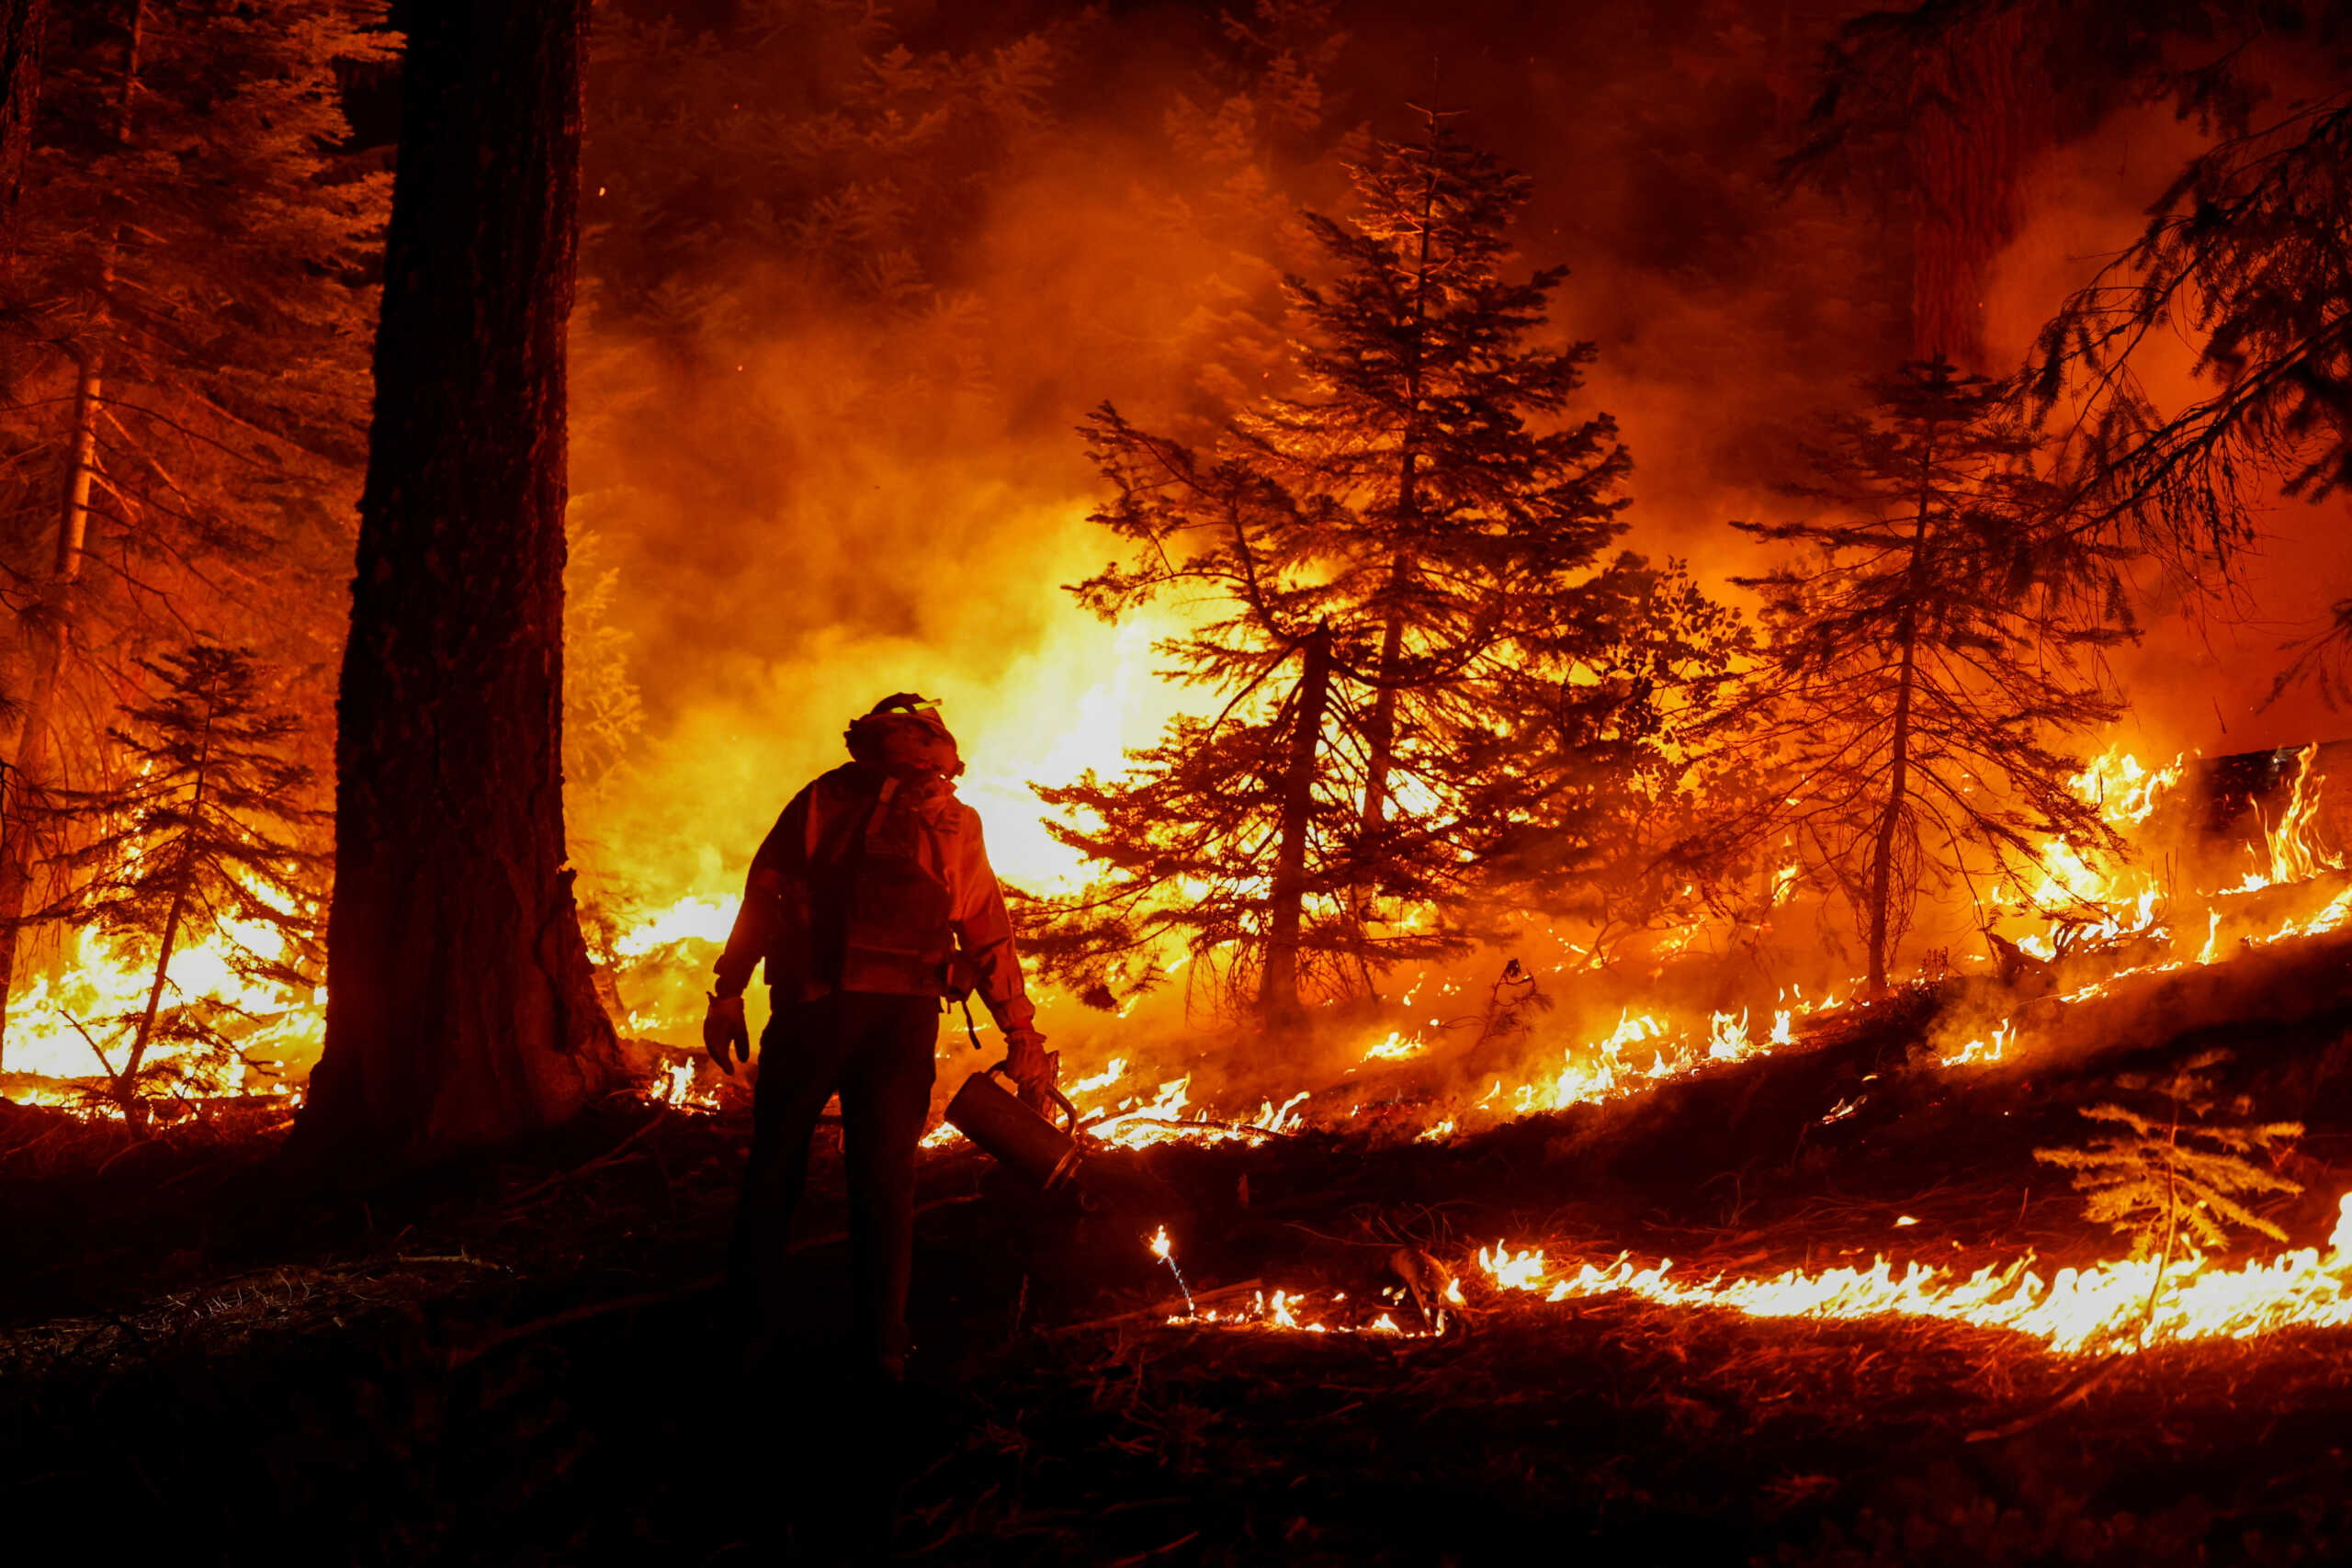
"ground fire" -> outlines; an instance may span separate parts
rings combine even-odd
[[[0,0],[0,1504],[131,1556],[225,1562],[1492,1562],[1525,1557],[1795,1563],[2335,1562],[2352,1554],[2343,1357],[2352,1325],[2352,11],[2340,5],[1849,5],[954,4]]]

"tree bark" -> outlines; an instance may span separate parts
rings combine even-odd
[[[426,0],[412,7],[353,611],[339,702],[336,887],[329,916],[326,1039],[296,1150],[405,1163],[508,1140],[565,1121],[623,1073],[614,1032],[596,998],[566,862],[560,767],[562,573],[565,554],[566,324],[574,294],[584,0]]]
[[[12,259],[16,248],[14,224],[37,115],[41,76],[41,58],[51,0],[0,0],[0,254]]]
[[[2041,64],[2029,8],[1993,6],[1951,32],[1920,64],[1906,147],[1914,186],[1912,321],[1914,358],[1948,357],[1967,370],[1986,363],[1984,293],[1991,265],[2022,224],[2019,187],[2024,173],[2058,141],[2055,93]]]
[[[1259,1005],[1261,1017],[1271,1024],[1293,1022],[1302,1014],[1298,987],[1298,961],[1302,936],[1307,839],[1310,830],[1314,788],[1330,686],[1329,630],[1325,625],[1309,636],[1304,646],[1305,659],[1283,783],[1276,864],[1270,896],[1267,951],[1261,976]]]

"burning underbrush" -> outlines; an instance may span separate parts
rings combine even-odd
[[[1383,1139],[1436,1138],[1632,1095],[1770,1053],[1802,1048],[1855,1027],[1871,1007],[1806,934],[1821,923],[1794,878],[1783,874],[1754,920],[1656,931],[1599,955],[1556,927],[1528,923],[1510,948],[1389,976],[1387,998],[1331,1005],[1275,1051],[1245,1028],[1221,1027],[1193,1015],[1182,977],[1112,1018],[1050,998],[1042,1021],[1064,1057],[1066,1088],[1098,1142],[1128,1147],[1178,1139],[1254,1139],[1314,1127]],[[2098,759],[2075,784],[2138,849],[2130,863],[2095,864],[2064,843],[2048,844],[2036,886],[1989,889],[1980,911],[1983,953],[1932,953],[1916,981],[1938,998],[1923,1050],[1936,1066],[1962,1071],[2066,1049],[2123,1028],[2132,999],[2165,997],[2164,978],[2337,931],[2352,921],[2352,891],[2318,746],[2275,760],[2267,789],[2232,795],[2184,760],[2151,770],[2119,750]],[[701,979],[734,910],[727,895],[694,895],[644,919],[616,940],[616,978],[637,1026],[665,1040],[691,1040]],[[656,1097],[673,1104],[712,1105],[733,1087],[697,1064],[691,1049],[648,1042]],[[990,1055],[985,1021],[977,1054],[952,1050],[962,1026],[951,1014],[938,1106]]]
[[[1525,924],[1509,949],[1388,976],[1386,997],[1323,1008],[1310,1033],[1271,1050],[1250,1032],[1194,1017],[1182,978],[1113,1017],[1048,996],[1042,1022],[1063,1056],[1066,1086],[1097,1142],[1131,1148],[1176,1139],[1258,1141],[1313,1126],[1379,1140],[1435,1139],[1653,1091],[1662,1085],[1838,1035],[1871,1010],[1812,933],[1822,922],[1797,878],[1781,874],[1750,919],[1635,934],[1601,955],[1550,924]],[[1989,889],[1979,911],[1984,953],[1933,952],[1917,977],[1938,998],[1924,1049],[1940,1068],[1968,1070],[2086,1045],[2127,1029],[2133,998],[2164,998],[2165,977],[2333,932],[2352,921],[2352,886],[2322,747],[2267,758],[2263,778],[2247,784],[2245,758],[2205,770],[2182,759],[2156,769],[2111,750],[2075,782],[2136,849],[2129,863],[2094,863],[2061,842],[2046,846],[2037,886]],[[650,1100],[709,1111],[745,1093],[752,1077],[721,1078],[694,1045],[708,967],[735,914],[733,894],[712,889],[608,921],[601,943],[608,1005],[624,1028]],[[179,958],[171,985],[175,1005],[224,1022],[209,1051],[159,1043],[141,1090],[167,1121],[240,1097],[295,1107],[319,1044],[323,993],[251,984],[200,948]],[[3,1094],[86,1114],[119,1116],[124,1094],[107,1022],[134,1009],[149,978],[134,959],[90,944],[69,953],[12,1009]],[[963,1021],[950,1014],[935,1111],[993,1052],[984,1020],[978,1052],[956,1050]]]
[[[914,1333],[929,1400],[904,1416],[903,1550],[936,1562],[1106,1562],[1177,1545],[1167,1561],[1480,1561],[1535,1528],[1612,1556],[1836,1562],[2265,1560],[2248,1539],[2336,1539],[2347,1474],[2327,1433],[2352,1413],[2342,1378],[2342,1198],[2352,1174],[2352,934],[2240,945],[2212,962],[2123,976],[2098,998],[2009,997],[2015,1044],[1996,1062],[1946,1067],[1947,1035],[2000,989],[1992,976],[1951,977],[1808,1018],[1787,1043],[1647,1080],[1640,1088],[1424,1136],[1439,1100],[1306,1116],[1317,1095],[1264,1124],[1212,1137],[1138,1065],[1124,1079],[1151,1090],[1096,1156],[1103,1185],[1043,1195],[951,1138],[922,1161]],[[752,1539],[776,1466],[820,1491],[855,1479],[782,1450],[714,1461],[702,1443],[740,1386],[703,1294],[720,1259],[745,1122],[731,1100],[708,1114],[618,1102],[558,1179],[515,1168],[458,1207],[378,1202],[325,1256],[271,1254],[174,1206],[213,1178],[193,1146],[26,1109],[0,1131],[0,1176],[78,1138],[153,1248],[130,1300],[81,1265],[60,1281],[91,1307],[4,1336],[42,1476],[139,1460],[168,1500],[156,1527],[232,1540],[288,1509],[461,1556],[513,1533],[706,1561]],[[2073,1144],[2116,1080],[2222,1046],[2226,1094],[2301,1115],[2308,1131],[2278,1168],[2304,1189],[2257,1205],[2287,1235],[2154,1261],[2097,1223],[2037,1148]],[[844,1317],[838,1135],[821,1133],[792,1343],[820,1367]],[[258,1483],[201,1458],[260,1453]],[[13,1276],[30,1292],[55,1262],[27,1253]],[[1119,1113],[1114,1077],[1085,1091],[1097,1113]],[[461,1462],[413,1461],[412,1428]],[[52,1480],[17,1494],[28,1506],[81,1485]],[[175,1247],[211,1259],[216,1274],[189,1276]],[[235,1213],[266,1189],[248,1164]],[[308,1437],[275,1440],[292,1409]]]
[[[907,1416],[902,1547],[930,1562],[1482,1561],[1535,1528],[1615,1557],[1838,1562],[2264,1560],[2249,1540],[2349,1539],[2340,1340],[2351,1317],[2352,884],[2311,811],[2167,887],[2123,879],[2036,919],[2005,918],[1983,962],[1943,964],[1867,1003],[1815,967],[1784,981],[1719,931],[1594,970],[1547,932],[1456,969],[1400,977],[1393,1003],[1327,1012],[1310,1046],[1281,1053],[1189,1025],[1174,995],[1111,1019],[1057,1003],[1047,1016],[1090,1147],[1075,1184],[1041,1194],[942,1127],[921,1161],[915,1359],[947,1407]],[[327,1240],[286,1241],[267,1219],[316,1207],[266,1162],[291,1096],[241,1098],[191,1081],[150,1134],[42,1105],[0,1113],[0,1203],[20,1219],[6,1264],[23,1327],[0,1331],[12,1447],[40,1458],[0,1502],[96,1507],[126,1454],[157,1478],[156,1535],[238,1541],[302,1508],[333,1530],[380,1530],[383,1560],[491,1556],[481,1531],[707,1562],[763,1538],[753,1505],[786,1472],[820,1493],[859,1483],[840,1459],[750,1451],[718,1491],[695,1434],[743,1422],[714,1283],[747,1130],[743,1089],[694,1051],[689,1012],[638,1032],[648,1089],[609,1104],[563,1171],[481,1172],[463,1201],[364,1206]],[[2098,1223],[2037,1150],[2075,1146],[2116,1082],[2220,1046],[2228,1096],[2307,1124],[2256,1211],[2287,1238],[2142,1251]],[[795,1365],[825,1365],[846,1316],[838,1130],[825,1128],[799,1245],[812,1265],[790,1329]],[[608,972],[621,1004],[698,983],[731,909],[720,902],[648,924],[648,944]],[[947,1031],[940,1100],[994,1052],[957,1047]],[[270,1484],[198,1460],[258,1452]],[[2267,1456],[2280,1433],[2313,1458],[2284,1472]]]

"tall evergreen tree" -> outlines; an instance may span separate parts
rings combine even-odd
[[[2120,706],[2101,679],[2098,654],[2132,635],[2113,578],[2114,556],[2069,536],[2052,488],[2031,471],[2032,436],[2007,413],[2007,388],[1938,361],[1910,364],[1871,387],[1868,412],[1833,421],[1831,443],[1814,455],[1815,481],[1795,491],[1819,511],[1803,522],[1733,525],[1766,541],[1796,547],[1796,558],[1760,577],[1735,580],[1760,593],[1769,642],[1744,697],[1720,717],[1741,746],[1778,760],[1758,806],[1738,818],[1734,836],[1793,840],[1800,859],[1845,895],[1862,931],[1871,991],[1883,992],[1919,886],[1988,867],[2019,875],[2048,837],[2109,852],[2120,848],[2099,815],[2067,787],[2081,762],[2058,749],[2067,737],[2114,719]]]
[[[0,809],[0,1008],[15,975],[22,916],[63,864],[43,792],[104,784],[115,761],[104,716],[147,650],[198,624],[228,628],[283,662],[323,671],[335,637],[327,586],[344,570],[362,449],[369,276],[388,186],[380,175],[345,165],[335,65],[383,53],[375,1],[126,0],[122,5],[62,9],[49,19],[39,114],[0,291],[0,380],[14,391],[0,417],[0,487],[9,491],[0,550],[17,635],[0,652],[6,690],[21,703]]]
[[[329,917],[326,1041],[296,1140],[311,1155],[413,1161],[559,1124],[620,1076],[616,1039],[595,994],[566,861],[561,761],[567,325],[575,268],[584,6],[435,0],[409,7],[401,124],[353,609],[339,704],[335,889]]]
[[[1044,949],[1066,974],[1099,985],[1110,963],[1122,986],[1150,983],[1149,950],[1172,936],[1272,1021],[1296,1016],[1306,994],[1373,989],[1384,966],[1464,945],[1463,912],[1486,867],[1528,827],[1520,757],[1535,715],[1516,701],[1532,679],[1573,685],[1575,671],[1614,657],[1620,608],[1646,590],[1643,562],[1604,553],[1617,534],[1627,461],[1608,416],[1567,417],[1590,344],[1550,345],[1539,336],[1559,269],[1510,278],[1507,230],[1528,185],[1431,117],[1418,141],[1372,144],[1353,170],[1357,208],[1345,219],[1309,218],[1329,277],[1292,280],[1295,391],[1247,409],[1203,451],[1137,428],[1106,404],[1083,431],[1114,496],[1096,515],[1128,553],[1073,591],[1108,619],[1169,594],[1207,609],[1194,631],[1168,644],[1182,674],[1227,698],[1215,719],[1182,718],[1121,778],[1039,792],[1066,815],[1055,832],[1104,870],[1101,886],[1052,909]]]
[[[220,1056],[232,1050],[216,1003],[165,1003],[174,958],[184,946],[216,941],[240,975],[288,986],[307,983],[324,877],[324,857],[303,842],[322,814],[308,807],[310,774],[291,753],[302,720],[268,701],[251,652],[198,643],[142,664],[158,694],[125,709],[117,735],[131,765],[125,784],[115,791],[67,795],[60,804],[103,825],[72,857],[86,875],[60,914],[150,958],[153,975],[142,1010],[119,1021],[120,1036],[102,1056],[119,1108],[136,1123],[159,1067],[149,1060],[151,1046],[165,1041],[199,1055]],[[160,1064],[164,1076],[181,1071],[176,1060]]]

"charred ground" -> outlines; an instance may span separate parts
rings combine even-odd
[[[2113,1363],[2047,1355],[2018,1336],[1917,1320],[1769,1321],[1612,1297],[1545,1305],[1467,1285],[1470,1311],[1438,1338],[1165,1327],[1169,1279],[1141,1244],[1151,1219],[1170,1224],[1193,1289],[1382,1290],[1400,1245],[1463,1269],[1475,1247],[1506,1237],[1562,1258],[1669,1257],[1699,1278],[1892,1256],[1975,1268],[2032,1249],[2046,1269],[2118,1255],[2035,1147],[2080,1141],[2079,1115],[2121,1073],[2229,1047],[2228,1089],[2309,1126],[2288,1168],[2306,1191],[2269,1213],[2301,1246],[2324,1236],[2352,1151],[2352,942],[2298,942],[2079,1006],[2074,1044],[1973,1074],[1929,1067],[1919,1044],[1962,987],[1918,988],[1778,1052],[1620,1100],[1438,1143],[1311,1134],[1134,1156],[1125,1201],[1091,1216],[1023,1199],[967,1151],[925,1160],[915,1320],[921,1382],[887,1412],[831,1382],[827,1349],[841,1322],[837,1162],[821,1154],[796,1378],[747,1382],[712,1293],[746,1129],[739,1120],[611,1102],[564,1144],[361,1196],[306,1190],[275,1158],[275,1133],[221,1118],[150,1141],[33,1110],[0,1121],[0,1201],[8,1211],[3,1495],[16,1517],[103,1521],[108,1539],[197,1559],[388,1562],[753,1561],[800,1504],[855,1499],[876,1461],[903,1479],[897,1554],[933,1562],[1498,1562],[1531,1542],[1610,1560],[1833,1562],[2335,1561],[2351,1532],[2340,1434],[2352,1404],[2337,1330],[2159,1348]]]

